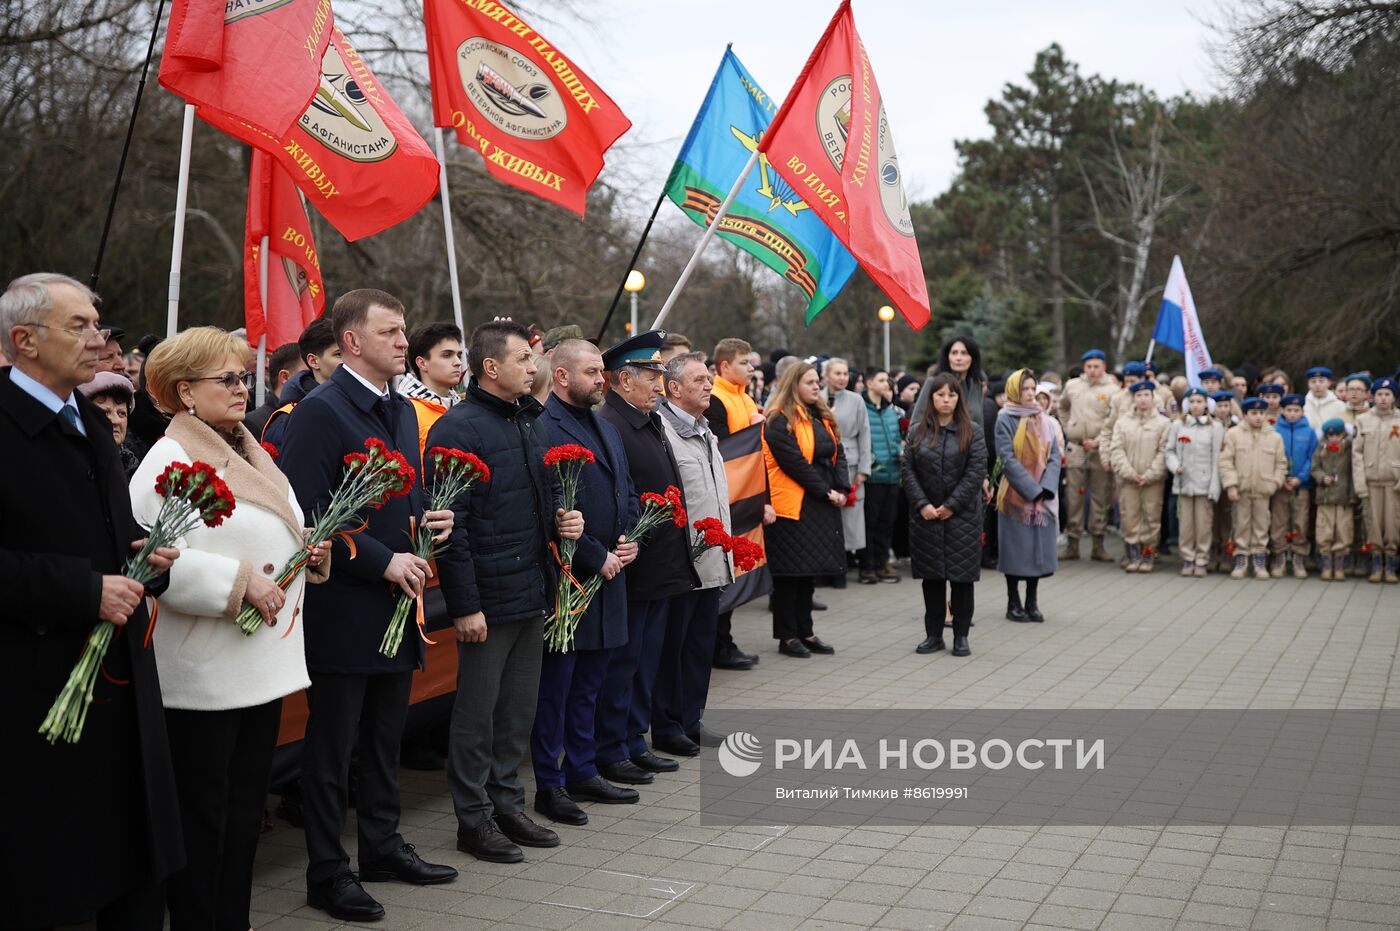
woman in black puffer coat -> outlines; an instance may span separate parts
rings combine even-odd
[[[914,576],[923,580],[926,637],[915,650],[923,655],[945,649],[942,633],[945,605],[945,585],[951,585],[955,657],[971,655],[968,638],[974,607],[973,587],[980,575],[983,495],[981,487],[986,476],[986,445],[981,425],[971,418],[962,397],[963,384],[955,374],[944,373],[931,378],[930,402],[921,420],[911,426],[902,461],[902,482],[909,505],[911,558]]]

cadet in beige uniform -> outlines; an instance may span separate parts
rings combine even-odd
[[[1132,409],[1117,418],[1111,437],[1109,459],[1118,482],[1119,503],[1123,537],[1127,551],[1126,572],[1152,572],[1160,534],[1162,508],[1166,474],[1165,454],[1166,438],[1171,421],[1158,410],[1154,383],[1141,381],[1131,386]]]
[[[1220,496],[1219,459],[1225,431],[1221,423],[1207,413],[1208,394],[1201,388],[1189,388],[1183,397],[1185,412],[1168,430],[1165,457],[1168,473],[1174,477],[1179,523],[1179,547],[1183,563],[1181,576],[1206,577],[1212,538],[1213,511]]]
[[[1084,374],[1067,382],[1059,403],[1060,418],[1064,426],[1067,444],[1067,471],[1068,519],[1066,527],[1068,543],[1060,559],[1079,559],[1079,540],[1087,526],[1093,542],[1091,558],[1098,561],[1112,561],[1102,546],[1108,511],[1113,502],[1113,479],[1106,446],[1112,435],[1107,429],[1111,419],[1114,397],[1121,390],[1107,372],[1105,356],[1101,349],[1087,351],[1081,358]]]
[[[1373,409],[1357,418],[1352,459],[1356,493],[1364,502],[1367,539],[1371,555],[1369,581],[1397,583],[1397,552],[1400,548],[1400,415],[1395,408],[1397,384],[1394,378],[1379,378],[1371,386]]]
[[[1267,556],[1270,513],[1269,499],[1283,484],[1288,469],[1282,439],[1267,421],[1266,413],[1268,405],[1261,397],[1250,397],[1243,404],[1245,421],[1227,431],[1220,461],[1221,483],[1229,498],[1234,503],[1235,565],[1230,577],[1244,579],[1251,559],[1256,579],[1269,579]]]

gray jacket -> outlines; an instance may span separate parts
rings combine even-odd
[[[1224,428],[1218,420],[1208,415],[1197,418],[1186,414],[1181,420],[1175,421],[1169,426],[1165,456],[1168,473],[1174,477],[1173,491],[1179,496],[1208,496],[1211,501],[1217,501],[1221,492],[1219,466],[1220,453],[1224,438]]]
[[[866,404],[861,396],[848,389],[836,393],[831,406],[839,430],[850,485],[856,485],[856,474],[869,475],[873,466],[870,428]],[[859,504],[854,507],[842,509],[841,516],[846,549],[851,552],[861,549],[866,545],[864,507]],[[865,491],[863,484],[858,491],[858,500],[863,502]]]
[[[657,407],[680,474],[688,516],[687,538],[693,543],[697,536],[693,523],[706,517],[719,517],[727,532],[732,532],[727,475],[716,439],[703,416],[696,422],[663,399]],[[732,558],[718,547],[707,549],[694,563],[700,581],[699,589],[717,588],[731,583],[734,579]]]

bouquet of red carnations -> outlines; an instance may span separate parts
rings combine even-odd
[[[731,541],[731,552],[736,571],[742,573],[753,570],[764,558],[764,550],[762,546],[746,536],[732,536]]]
[[[585,611],[605,580],[597,574],[581,585],[566,569],[565,576],[560,582],[559,588],[562,592],[568,586],[570,590],[566,598],[556,597],[556,611],[545,624],[546,648],[556,652],[565,652],[571,649],[579,618]],[[626,542],[639,542],[654,528],[669,521],[681,528],[687,527],[687,515],[682,502],[681,491],[675,486],[668,486],[664,494],[645,492],[640,497],[641,508],[637,524],[623,536]],[[561,605],[566,609],[561,612]]]
[[[566,539],[557,547],[550,545],[560,568],[560,580],[556,589],[555,610],[546,627],[546,642],[550,642],[550,630],[558,618],[574,618],[569,635],[577,623],[576,618],[586,610],[586,602],[579,604],[585,588],[572,574],[572,562],[576,549],[576,541]],[[595,456],[590,450],[580,444],[565,444],[549,448],[544,458],[544,464],[557,470],[563,492],[563,508],[567,511],[576,508],[579,483],[584,466],[595,462]]]
[[[428,455],[434,465],[434,480],[431,487],[425,486],[428,497],[427,511],[447,510],[478,481],[490,482],[490,468],[475,454],[456,449],[434,447],[428,450]],[[401,594],[380,647],[381,654],[390,658],[395,657],[400,647],[410,606],[416,601],[418,605],[417,620],[420,637],[431,644],[424,631],[425,620],[422,597],[414,599],[405,594]],[[438,551],[434,544],[433,532],[425,526],[414,523],[411,527],[415,543],[414,553],[424,560],[432,559]]]
[[[155,489],[164,500],[142,548],[125,564],[123,575],[147,586],[160,573],[149,563],[149,557],[159,548],[172,546],[201,522],[212,528],[222,523],[235,509],[234,496],[211,465],[199,461],[191,465],[174,461],[156,478]],[[118,627],[106,620],[99,622],[89,636],[79,660],[39,729],[51,744],[61,739],[74,744],[80,737],[103,660]],[[146,636],[148,642],[154,622],[153,614]]]
[[[724,528],[722,521],[714,516],[695,521],[693,526],[697,534],[691,545],[691,560],[697,560],[702,554],[710,549],[718,547],[729,553],[732,548],[733,539]]]
[[[347,532],[355,523],[360,512],[366,507],[380,508],[391,498],[408,494],[417,474],[400,451],[388,449],[383,441],[372,437],[365,441],[366,452],[346,454],[343,460],[346,466],[341,482],[323,513],[313,521],[314,527],[307,536],[306,546],[290,559],[275,580],[284,592],[306,566],[315,546],[344,533],[354,559],[355,547]],[[250,605],[241,611],[236,622],[245,635],[251,635],[263,625],[262,614]],[[291,633],[290,625],[282,637]]]

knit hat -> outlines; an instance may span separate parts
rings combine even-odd
[[[921,384],[919,380],[911,374],[906,374],[897,379],[896,384],[896,395],[900,394],[911,384]]]
[[[115,395],[125,401],[129,412],[134,408],[134,389],[132,383],[126,376],[107,371],[96,372],[92,380],[79,386],[77,390],[90,399],[98,396],[109,395]]]

